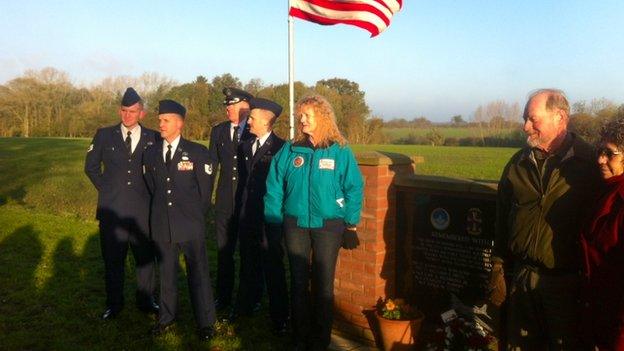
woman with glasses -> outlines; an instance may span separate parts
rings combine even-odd
[[[267,223],[282,226],[290,266],[292,321],[296,350],[326,350],[330,342],[333,314],[335,268],[340,247],[353,250],[359,243],[356,232],[356,226],[360,219],[363,185],[362,176],[354,156],[345,139],[337,128],[334,112],[328,101],[319,95],[310,95],[299,100],[295,108],[298,123],[297,134],[293,142],[287,142],[273,158],[267,179],[267,192],[265,196],[265,218]]]
[[[601,132],[596,157],[597,164],[603,180],[602,189],[594,206],[593,214],[582,232],[581,241],[584,254],[586,284],[584,294],[585,303],[584,307],[583,330],[591,347],[596,347],[600,350],[624,350],[624,258],[624,154],[624,118],[610,122],[604,126]]]

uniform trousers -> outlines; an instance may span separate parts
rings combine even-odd
[[[276,323],[285,322],[288,318],[288,296],[286,278],[285,279],[283,236],[281,227],[272,228],[262,224],[252,227],[242,225],[239,233],[241,260],[240,284],[238,294],[237,307],[241,313],[250,313],[254,303],[260,301],[265,281],[269,299],[269,310],[272,321]]]
[[[342,234],[344,227],[343,220],[326,220],[322,228],[308,229],[298,227],[294,218],[286,217],[284,223],[284,234],[291,273],[291,304],[294,339],[306,344],[310,350],[325,350],[329,346],[333,321],[334,285],[335,271],[339,250],[343,241]]]
[[[113,308],[121,308],[125,302],[123,294],[125,275],[125,263],[129,245],[133,255],[136,265],[137,288],[136,293],[136,305],[141,308],[147,308],[151,306],[154,284],[154,268],[155,258],[153,248],[153,244],[149,239],[146,233],[139,228],[134,220],[120,219],[115,216],[107,216],[99,221],[101,251],[105,265],[106,305]]]
[[[580,275],[576,273],[559,273],[555,274],[543,273],[533,267],[522,265],[515,268],[508,301],[507,342],[507,350],[582,350],[578,329],[580,314],[579,296],[581,279]]]
[[[217,247],[218,251],[217,260],[217,279],[216,296],[221,306],[225,306],[230,305],[232,297],[235,279],[235,265],[234,256],[236,248],[238,235],[237,221],[232,213],[216,211],[215,216],[215,224]]]
[[[182,252],[186,262],[188,286],[195,319],[199,328],[211,326],[215,323],[216,319],[213,294],[211,286],[205,240],[201,239],[177,243],[173,243],[155,240],[160,271],[160,305],[159,324],[167,325],[173,322],[177,314],[178,292],[177,284],[179,261],[179,252]]]

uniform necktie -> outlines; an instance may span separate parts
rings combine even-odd
[[[255,147],[253,151],[253,155],[255,155],[255,154],[261,146],[260,144],[260,140],[258,139],[256,139]]]
[[[132,154],[132,150],[131,141],[132,143],[131,136],[132,132],[130,131],[127,132],[127,137],[125,138],[125,142],[127,150],[128,150],[128,154],[130,155]]]
[[[240,127],[239,126],[235,126],[233,127],[234,131],[232,139],[232,141],[234,144],[238,144],[239,139],[238,136],[238,131]]]
[[[172,146],[171,145],[167,145],[167,149],[168,149],[165,156],[165,162],[167,167],[168,167],[171,161],[171,150]]]

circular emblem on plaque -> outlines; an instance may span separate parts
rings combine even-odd
[[[302,156],[298,156],[294,158],[293,163],[294,167],[298,168],[302,166],[304,163],[304,158]]]
[[[430,217],[430,221],[433,227],[437,230],[443,230],[447,229],[450,224],[450,215],[445,209],[441,208],[435,208],[431,213]]]
[[[471,208],[467,211],[466,224],[466,229],[467,233],[476,236],[482,234],[482,211],[478,208]]]

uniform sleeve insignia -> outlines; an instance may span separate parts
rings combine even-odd
[[[209,174],[207,175],[212,175],[213,170],[212,169],[212,165],[210,164],[206,164],[204,165],[205,173]]]
[[[87,152],[89,152],[93,150],[94,146],[93,144],[90,144],[88,148]]]

